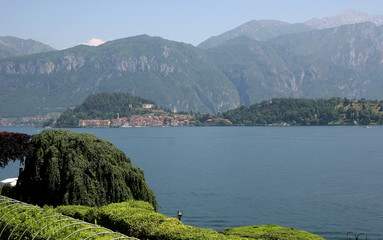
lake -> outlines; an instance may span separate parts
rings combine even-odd
[[[358,126],[337,126],[335,127],[194,127],[172,128],[136,128],[70,129],[75,132],[87,132],[109,141],[125,152],[131,158],[133,165],[144,169],[147,183],[154,191],[160,206],[159,211],[169,216],[176,217],[177,210],[183,210],[182,220],[184,224],[220,230],[230,227],[249,225],[275,224],[311,232],[330,240],[345,239],[347,232],[364,233],[368,235],[368,239],[383,239],[382,227],[383,219],[383,127],[379,126],[364,127]],[[0,169],[0,178],[17,177],[19,164],[12,164],[5,169]],[[40,133],[43,129],[0,127],[0,131],[24,132],[29,134]]]

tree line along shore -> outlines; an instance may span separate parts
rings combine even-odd
[[[151,101],[123,93],[100,93],[91,96],[86,99],[84,103],[73,109],[69,109],[61,115],[55,123],[51,122],[52,126],[59,127],[108,127],[131,126],[231,126],[267,126],[271,125],[284,126],[337,125],[358,125],[383,124],[383,103],[379,100],[368,100],[364,99],[356,100],[352,100],[345,98],[315,99],[285,98],[276,98],[247,106],[243,106],[221,113],[214,114],[210,113],[197,113],[189,112],[173,113],[169,110],[158,107]],[[94,125],[90,120],[94,121]]]

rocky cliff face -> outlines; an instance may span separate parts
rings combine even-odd
[[[72,70],[76,71],[85,65],[85,60],[83,56],[64,55],[57,63],[51,60],[38,59],[38,60],[14,61],[12,60],[0,62],[0,72],[7,74],[48,74],[62,72],[67,72]]]
[[[348,66],[359,66],[381,64],[383,57],[383,26],[377,26],[371,23],[363,23],[343,26],[330,29],[326,29],[319,31],[314,31],[300,34],[299,36],[295,35],[290,35],[284,36],[271,40],[272,43],[285,50],[290,54],[295,55],[316,57],[333,63],[334,64]]]
[[[283,97],[325,98],[330,97],[365,98],[380,99],[383,82],[381,66],[383,62],[383,27],[378,27],[371,23],[362,23],[334,28],[281,36],[265,42],[258,42],[249,38],[243,37],[228,41],[218,47],[208,50],[212,57],[225,74],[233,83],[240,94],[241,104],[248,105],[252,103],[278,96]]]
[[[65,54],[57,61],[45,59],[19,61],[9,60],[0,62],[0,72],[7,74],[47,74],[63,72],[75,71],[79,70],[86,64],[95,69],[108,70],[115,70],[123,72],[131,72],[158,71],[161,73],[168,74],[176,71],[176,65],[159,62],[157,58],[153,56],[149,57],[145,56],[135,57],[113,57],[106,63],[100,63],[100,59],[88,58],[87,59],[83,56],[76,56],[72,54]],[[183,70],[178,67],[178,71],[180,72]]]

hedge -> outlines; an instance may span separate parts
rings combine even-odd
[[[316,240],[323,240],[323,238],[313,234],[302,231],[285,228],[273,225],[259,226],[253,226],[241,228],[228,229],[224,232],[220,232],[209,229],[198,228],[185,225],[177,219],[155,212],[153,206],[146,202],[131,200],[121,203],[116,203],[101,207],[67,206],[60,206],[56,208],[58,212],[90,222],[94,222],[103,226],[124,234],[146,240],[204,240],[208,239],[217,240],[237,240],[252,239],[275,240],[279,239],[284,240],[299,240],[303,239]]]
[[[73,216],[89,222],[94,222],[115,231],[119,232],[145,240],[184,240],[188,239],[199,240],[213,239],[220,240],[233,240],[248,239],[237,236],[228,236],[210,229],[203,229],[185,225],[182,222],[175,218],[168,217],[162,214],[155,212],[153,206],[146,202],[133,200],[129,200],[122,203],[116,203],[101,207],[65,206],[59,206],[55,210],[66,215]]]

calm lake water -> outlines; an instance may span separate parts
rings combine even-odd
[[[91,129],[70,129],[76,132],[88,132],[113,143],[130,157],[134,165],[143,169],[149,186],[154,190],[161,208],[159,212],[175,218],[177,210],[183,210],[184,215],[182,219],[185,224],[218,230],[243,225],[258,225],[271,223],[303,230],[318,234],[327,239],[346,239],[346,232],[364,233],[368,235],[368,239],[383,239],[383,127],[343,126],[345,127],[223,127],[145,128]],[[5,169],[0,169],[0,178],[17,177],[19,164],[13,164]],[[24,132],[29,134],[40,133],[43,129],[0,127],[0,131]]]

